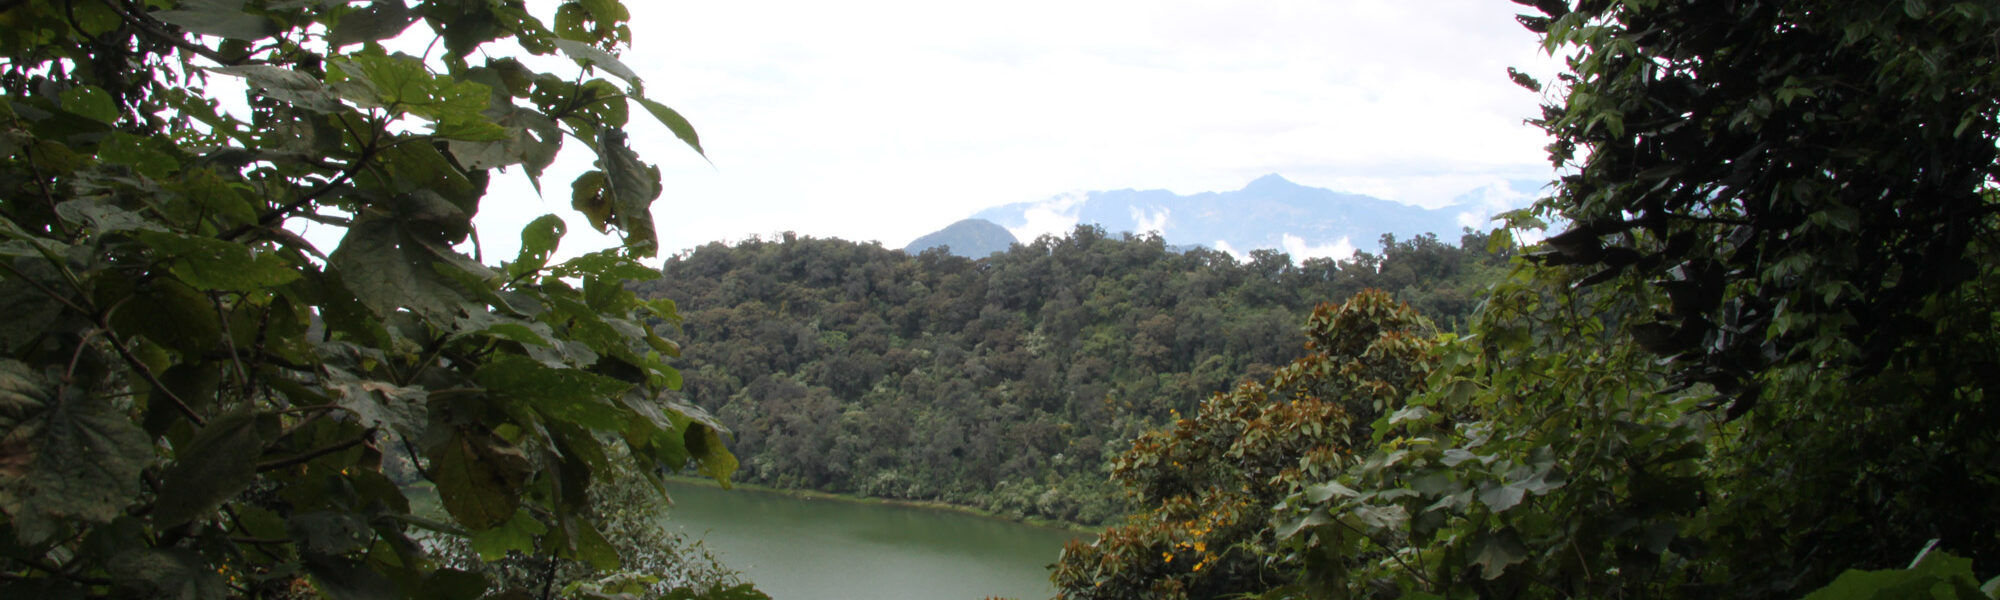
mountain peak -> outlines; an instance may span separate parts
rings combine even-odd
[[[1244,189],[1245,191],[1260,190],[1290,189],[1303,187],[1275,173],[1271,173],[1260,177],[1249,183]]]
[[[943,246],[951,253],[969,258],[982,258],[995,252],[1003,252],[1018,241],[1007,229],[984,219],[972,218],[956,222],[939,231],[920,237],[904,248],[905,253],[916,254],[928,248]]]

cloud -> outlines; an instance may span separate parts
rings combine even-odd
[[[1234,248],[1225,240],[1215,240],[1212,245],[1216,250],[1223,252],[1231,256],[1238,262],[1244,262],[1248,260],[1248,256],[1247,252],[1240,251]]]
[[[1491,182],[1457,198],[1457,203],[1470,209],[1458,214],[1458,221],[1461,226],[1476,229],[1490,229],[1498,225],[1490,219],[1498,213],[1526,206],[1532,203],[1540,192],[1540,188],[1526,182],[1501,180]]]
[[[1288,233],[1281,236],[1282,249],[1290,256],[1295,263],[1300,263],[1311,258],[1329,258],[1337,260],[1349,258],[1358,250],[1345,235],[1334,244],[1316,245],[1309,245],[1303,238]]]
[[[1163,207],[1155,214],[1150,214],[1139,207],[1135,206],[1130,208],[1130,212],[1135,224],[1135,233],[1142,234],[1150,232],[1164,232],[1171,213],[1170,209]]]
[[[1017,240],[1025,243],[1033,241],[1043,235],[1065,235],[1072,231],[1079,221],[1078,212],[1082,204],[1088,197],[1082,193],[1069,193],[1052,197],[1036,203],[1023,212],[1024,225],[1008,228]]]
[[[632,139],[643,159],[662,168],[666,193],[655,208],[665,251],[755,232],[793,230],[816,237],[907,240],[991,206],[1040,199],[1062,190],[1165,189],[1184,194],[1235,189],[1262,174],[1278,172],[1299,183],[1431,206],[1497,178],[1531,178],[1546,172],[1545,135],[1523,123],[1543,99],[1508,82],[1506,68],[1513,65],[1547,79],[1557,62],[1540,54],[1535,38],[1513,21],[1514,5],[1490,0],[1433,0],[1400,4],[1366,0],[1273,0],[1248,4],[1190,0],[1027,1],[999,4],[867,0],[845,3],[773,0],[755,3],[632,3],[634,47],[622,58],[643,77],[648,95],[683,112],[701,133],[708,161],[681,147],[661,128],[635,114]],[[496,190],[517,202],[495,210],[537,214],[561,208],[567,181],[589,166],[589,153],[571,143],[574,169],[549,173],[547,205],[519,186]],[[1062,233],[1075,223],[1054,211],[1017,234]]]

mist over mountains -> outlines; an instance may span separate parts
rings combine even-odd
[[[1545,181],[1505,180],[1461,194],[1449,205],[1431,209],[1363,195],[1301,185],[1273,173],[1259,178],[1239,190],[1181,195],[1165,190],[1114,190],[1065,195],[1040,201],[1016,203],[985,209],[945,230],[920,238],[905,249],[912,253],[943,244],[960,256],[982,257],[994,250],[993,228],[980,226],[973,221],[987,221],[1007,230],[1022,243],[1046,232],[1064,232],[1080,223],[1095,223],[1110,232],[1157,232],[1171,246],[1204,246],[1240,255],[1255,249],[1278,249],[1297,259],[1328,256],[1344,257],[1359,249],[1372,249],[1385,232],[1404,240],[1427,232],[1453,242],[1464,227],[1486,228],[1491,215],[1530,204]],[[951,230],[982,233],[978,239],[945,234]]]

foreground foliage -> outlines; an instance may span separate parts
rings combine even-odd
[[[538,554],[614,571],[625,559],[603,531],[592,483],[630,457],[638,477],[692,463],[719,479],[734,470],[717,425],[698,409],[661,400],[680,375],[663,361],[677,350],[648,324],[679,319],[671,303],[639,301],[622,282],[657,275],[633,261],[655,251],[649,207],[660,191],[659,176],[624,144],[629,108],[642,107],[699,151],[694,133],[675,112],[643,97],[640,80],[614,56],[629,40],[625,9],[615,0],[561,3],[550,26],[517,4],[476,1],[274,2],[24,0],[0,8],[0,337],[0,595],[11,597],[165,596],[191,599],[309,592],[336,598],[475,597],[499,583],[472,571],[443,568],[417,532],[466,537],[483,555]],[[495,168],[519,168],[535,183],[568,137],[598,155],[596,167],[571,184],[572,198],[597,228],[623,232],[624,248],[551,264],[565,224],[549,215],[526,228],[520,255],[496,269],[480,263],[472,224]],[[380,43],[408,31],[435,35],[423,58],[389,51]],[[571,56],[578,70],[537,73],[506,54]],[[330,253],[293,233],[305,221],[346,232]],[[412,510],[408,486],[434,485],[442,512]],[[222,98],[231,81],[248,85],[245,98]]]
[[[1542,13],[1521,20],[1574,58],[1540,124],[1556,137],[1551,158],[1574,169],[1533,212],[1514,215],[1516,226],[1553,218],[1565,226],[1488,299],[1468,338],[1447,341],[1429,390],[1374,427],[1381,445],[1327,484],[1293,494],[1282,518],[1295,530],[1282,551],[1306,561],[1308,576],[1291,593],[1345,592],[1393,597],[1796,597],[1847,570],[1895,567],[1926,540],[1985,564],[2000,564],[2000,445],[1990,433],[1995,414],[1997,248],[1996,141],[2000,141],[2000,66],[1990,39],[2000,16],[1987,2],[1532,2]]]
[[[2000,218],[2000,55],[1993,51],[2000,13],[1991,3],[1524,1],[1539,11],[1520,20],[1570,61],[1538,123],[1555,137],[1550,158],[1568,169],[1549,199],[1508,217],[1514,230],[1562,226],[1492,289],[1465,336],[1440,336],[1426,385],[1383,410],[1366,439],[1326,462],[1332,475],[1293,484],[1273,514],[1278,544],[1248,546],[1285,584],[1258,594],[1267,598],[1762,598],[1991,597],[2000,582],[1977,583],[1972,564],[2000,565],[2000,443],[1993,435],[2000,349]],[[1124,590],[1183,590],[1191,579],[1158,571],[1118,585]]]

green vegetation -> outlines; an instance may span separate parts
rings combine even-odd
[[[288,595],[473,598],[485,593],[654,591],[672,596],[758,597],[753,590],[688,577],[644,529],[605,530],[634,518],[605,509],[605,499],[657,494],[653,473],[692,465],[721,480],[735,468],[717,424],[701,411],[662,398],[680,379],[663,361],[678,349],[644,324],[679,318],[671,303],[639,301],[622,282],[658,276],[634,260],[656,252],[649,205],[660,193],[659,175],[625,147],[628,112],[641,107],[699,152],[696,134],[673,110],[644,98],[640,80],[614,56],[631,38],[618,0],[563,2],[548,25],[516,3],[440,0],[420,3],[22,0],[0,9],[0,370],[0,597],[204,597]],[[621,231],[624,248],[550,264],[564,224],[550,215],[526,228],[520,255],[496,268],[479,263],[472,225],[494,168],[519,168],[535,184],[567,137],[597,155],[597,167],[569,185],[574,203],[601,229]],[[483,558],[530,554],[542,571],[491,576],[438,555],[440,538],[461,540]],[[420,26],[436,36],[423,58],[386,50],[379,42]],[[306,220],[346,232],[330,253],[286,229]],[[574,57],[563,73],[539,73],[504,55],[519,53]],[[434,485],[443,514],[415,514],[403,488]],[[230,81],[248,84],[247,98],[221,98]]]
[[[1051,578],[1070,597],[1088,599],[1214,597],[1258,592],[1294,579],[1301,566],[1296,556],[1273,556],[1269,550],[1283,533],[1274,527],[1270,507],[1298,487],[1338,473],[1355,432],[1349,429],[1420,386],[1435,359],[1429,323],[1381,291],[1369,290],[1343,304],[1318,306],[1306,323],[1307,354],[1260,382],[1249,382],[1203,402],[1195,417],[1177,420],[1169,430],[1144,434],[1115,463],[1113,478],[1130,489],[1145,511],[1104,532],[1094,544],[1069,544]]]
[[[738,426],[743,478],[783,487],[972,505],[1001,514],[1112,524],[1098,543],[1067,548],[1054,572],[1063,597],[1701,598],[1994,597],[2000,580],[1978,583],[1973,564],[2000,565],[2000,414],[1990,396],[2000,389],[2000,8],[1980,2],[1536,0],[1522,22],[1569,62],[1538,119],[1563,176],[1550,197],[1455,248],[1432,238],[1384,241],[1382,254],[1301,263],[1265,250],[1247,261],[1085,227],[978,260],[797,237],[703,247],[648,270],[659,176],[624,144],[634,104],[700,152],[695,132],[615,57],[631,36],[618,0],[562,2],[547,25],[515,3],[439,0],[420,3],[18,0],[0,4],[0,593],[8,597],[674,597],[762,597],[688,554],[653,519],[659,474],[692,468],[725,484],[739,467],[723,424]],[[566,138],[597,154],[597,167],[569,184],[571,201],[599,230],[620,230],[624,247],[550,264],[565,226],[552,216],[529,225],[514,261],[482,265],[471,223],[495,168],[520,168],[535,186]],[[437,38],[425,57],[390,52],[379,43],[421,23]],[[301,220],[346,230],[330,253],[286,229]],[[575,58],[576,72],[536,73],[505,53]],[[244,111],[207,92],[219,77],[248,84]],[[1517,256],[1513,236],[1551,224],[1562,230]],[[665,364],[683,350],[653,327],[678,325],[688,352],[682,371]]]
[[[1191,572],[1187,554],[1101,556],[1178,541],[1171,531],[1140,531],[1068,553],[1056,573],[1064,597],[1174,598],[1241,592],[1263,597],[1505,598],[1730,597],[1762,598],[1993,597],[2000,580],[1977,584],[1971,564],[2000,565],[2000,444],[1991,434],[2000,361],[1995,339],[2000,191],[2000,58],[1992,49],[2000,12],[1986,2],[1524,2],[1542,11],[1521,21],[1572,58],[1538,124],[1555,136],[1550,157],[1568,170],[1551,197],[1508,218],[1517,232],[1554,219],[1564,230],[1537,246],[1487,298],[1465,335],[1439,335],[1425,384],[1395,400],[1335,457],[1299,454],[1299,469],[1337,467],[1337,473],[1296,483],[1273,511],[1255,507],[1233,521],[1268,515],[1280,541],[1232,545],[1278,573],[1205,577]],[[1247,442],[1251,416],[1181,422],[1172,438]],[[1196,469],[1185,489],[1244,490],[1229,471]],[[1339,398],[1358,425],[1381,397],[1350,393]],[[1139,444],[1121,465],[1175,456],[1178,449]],[[1185,520],[1170,496],[1141,523]],[[1147,498],[1161,474],[1128,478]]]
[[[767,485],[907,500],[936,500],[982,508],[997,514],[1095,524],[1111,522],[1126,509],[1123,496],[1108,481],[1111,459],[1141,433],[1167,421],[1175,410],[1193,413],[1200,399],[1231,388],[1242,373],[1264,376],[1300,355],[1294,332],[1318,299],[1349,296],[1367,287],[1387,289],[1451,322],[1462,322],[1507,257],[1488,253],[1485,236],[1469,235],[1458,248],[1429,237],[1385,241],[1383,251],[1340,261],[1313,259],[1296,266],[1280,252],[1259,251],[1241,265],[1227,254],[1205,249],[1171,253],[1157,237],[1111,237],[1088,225],[1064,237],[1046,237],[975,262],[934,250],[913,256],[869,244],[795,237],[705,246],[667,261],[662,279],[633,285],[642,296],[671,299],[686,312],[683,399],[714,414],[737,433],[734,446],[745,463],[738,478]]]

